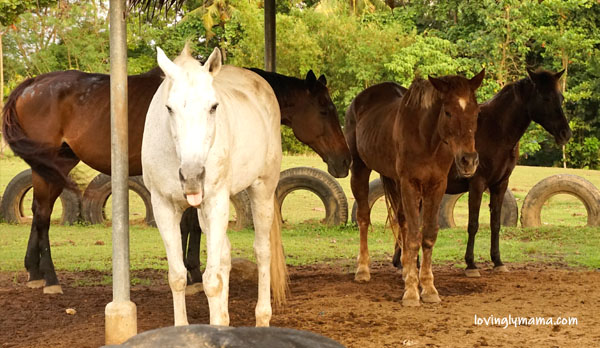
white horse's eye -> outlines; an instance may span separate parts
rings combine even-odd
[[[166,108],[169,114],[172,114],[173,112],[172,108],[170,106],[166,105]]]
[[[214,103],[216,104],[213,104],[210,110],[210,113],[213,114],[215,113],[217,108],[219,104],[218,103]]]

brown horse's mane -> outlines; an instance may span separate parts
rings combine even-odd
[[[416,77],[411,84],[406,92],[403,97],[403,105],[411,107],[417,107],[423,109],[429,108],[440,98],[440,94],[433,86],[429,81],[419,77]]]

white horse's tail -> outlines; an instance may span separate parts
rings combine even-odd
[[[289,280],[285,259],[281,237],[281,222],[282,220],[280,208],[276,197],[274,197],[274,214],[272,226],[270,232],[271,266],[270,264],[271,282],[274,304],[279,307],[285,304],[287,292],[289,291],[288,279]]]

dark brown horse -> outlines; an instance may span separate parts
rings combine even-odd
[[[399,239],[403,247],[402,261],[405,286],[402,305],[419,306],[421,297],[424,302],[439,302],[440,298],[434,284],[431,266],[432,254],[438,231],[438,209],[446,188],[447,174],[454,161],[461,176],[469,177],[474,174],[478,164],[474,135],[476,130],[479,109],[474,93],[481,83],[484,75],[482,71],[470,80],[457,76],[415,80],[407,90],[390,83],[377,85],[366,89],[355,98],[347,111],[345,134],[353,159],[351,167],[351,186],[358,205],[357,217],[360,233],[360,250],[355,278],[358,282],[370,280],[367,234],[370,221],[368,199],[369,176],[372,170],[379,172],[384,183],[384,189],[392,219],[399,229]],[[419,277],[417,271],[417,256],[422,246],[423,252],[423,262]],[[422,207],[423,213],[422,230],[419,223],[419,211]],[[423,290],[420,297],[418,290],[419,282]]]
[[[347,177],[351,159],[347,144],[343,140],[344,136],[337,115],[337,110],[330,97],[327,87],[327,80],[323,74],[317,79],[313,72],[309,71],[304,80],[258,69],[252,68],[251,70],[263,77],[272,87],[278,100],[281,112],[281,124],[291,127],[297,139],[311,147],[323,160],[327,164],[329,173],[336,178]]]
[[[480,276],[474,261],[474,244],[478,226],[480,206],[483,192],[489,188],[490,198],[491,257],[496,271],[507,271],[501,260],[499,248],[499,238],[501,209],[510,176],[516,165],[519,154],[519,141],[533,120],[554,136],[557,145],[563,145],[571,138],[571,131],[561,106],[563,99],[558,82],[564,71],[557,73],[542,71],[535,72],[527,70],[529,77],[507,85],[492,100],[481,104],[476,136],[476,149],[479,155],[480,164],[474,176],[468,179],[458,177],[456,166],[453,166],[448,176],[447,194],[469,193],[469,214],[468,231],[469,235],[465,258],[467,264],[466,275],[472,277]],[[400,266],[400,249],[397,248],[393,264]]]
[[[75,187],[67,175],[80,160],[104,174],[110,174],[110,93],[109,75],[91,74],[78,71],[63,71],[44,74],[24,81],[11,93],[3,110],[3,134],[14,153],[22,158],[32,167],[33,197],[32,211],[34,216],[24,264],[29,272],[29,287],[43,287],[45,293],[62,292],[52,262],[48,232],[50,217],[55,200],[66,186]],[[346,175],[350,158],[334,107],[329,98],[323,77],[317,80],[311,70],[303,84],[305,93],[297,96],[297,109],[287,114],[290,124],[307,130],[295,134],[324,157],[333,175]],[[142,137],[147,109],[154,94],[163,79],[161,70],[157,68],[146,73],[128,78],[129,148],[129,175],[141,175],[140,157]],[[192,211],[182,218],[192,226],[198,226],[196,213]],[[320,133],[312,133],[305,125],[328,125],[313,128]],[[199,244],[199,234],[192,230],[192,235],[197,236]],[[303,102],[311,105],[302,107]],[[330,104],[321,102],[326,99]],[[326,143],[321,138],[328,138]],[[289,103],[293,104],[291,95]]]

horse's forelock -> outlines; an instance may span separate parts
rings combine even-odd
[[[540,85],[544,88],[547,88],[552,89],[550,88],[560,89],[559,82],[555,77],[555,74],[549,71],[541,69],[537,69],[535,73],[535,82]]]
[[[183,72],[183,76],[189,83],[194,85],[199,83],[204,80],[209,79],[210,74],[204,69],[202,64],[197,60],[184,50],[180,55],[173,60],[175,64],[182,68]],[[212,82],[212,79],[209,80]]]
[[[416,78],[410,86],[404,97],[404,102],[406,106],[417,107],[425,109],[430,107],[441,98],[442,94],[427,80]],[[469,83],[469,80],[463,77],[451,75],[439,77],[438,79],[448,83],[451,93],[457,96],[456,103],[459,104],[461,99],[464,103],[468,103],[473,100],[472,96],[473,92]]]
[[[202,64],[194,58],[189,53],[185,55],[183,51],[182,54],[175,58],[173,62],[187,71],[192,71],[196,69],[200,69],[202,66]]]

